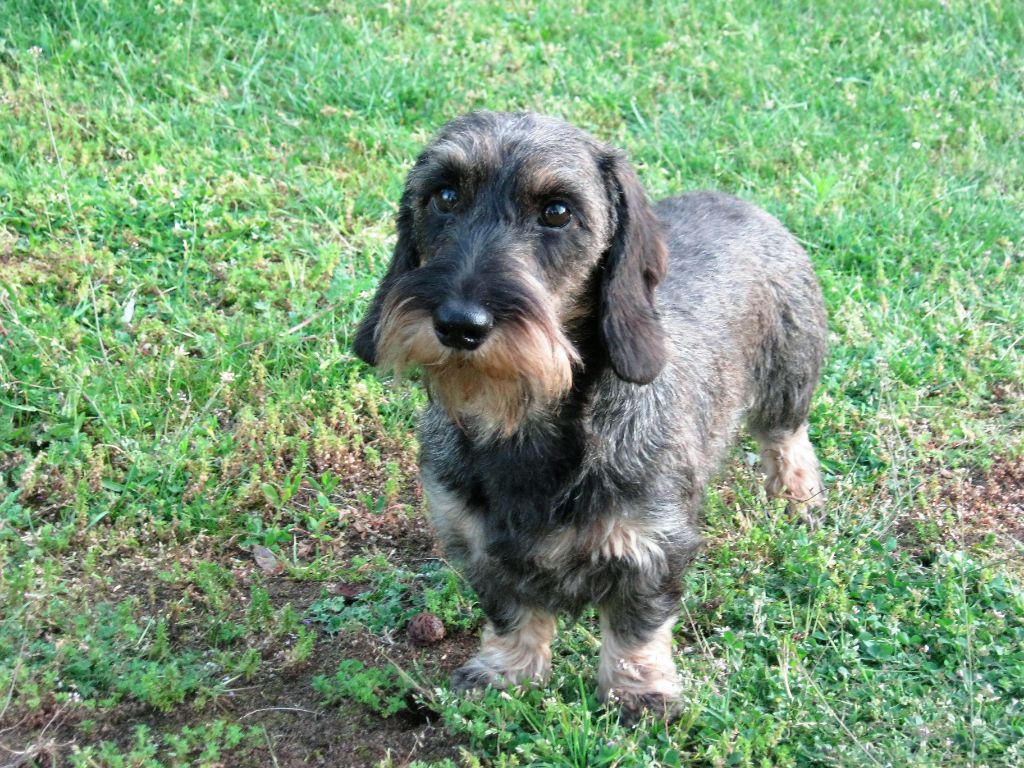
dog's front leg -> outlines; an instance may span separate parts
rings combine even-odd
[[[452,674],[452,686],[457,690],[466,690],[491,686],[501,688],[522,683],[545,682],[550,674],[551,664],[550,644],[555,630],[555,617],[546,611],[524,607],[515,612],[512,620],[498,623],[488,620],[479,652]],[[508,615],[508,605],[502,607],[503,615]]]
[[[600,698],[604,701],[618,701],[621,706],[620,719],[626,723],[635,722],[646,710],[659,717],[671,719],[678,714],[681,685],[672,654],[672,632],[675,616],[669,615],[656,624],[650,624],[650,617],[658,615],[660,599],[649,600],[637,595],[634,602],[604,605],[600,608],[602,636],[598,674]]]

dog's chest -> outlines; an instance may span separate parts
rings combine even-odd
[[[421,468],[428,495],[439,496],[442,489],[446,501],[432,504],[450,510],[444,517],[451,517],[457,507],[459,516],[476,518],[489,550],[498,551],[504,547],[517,552],[527,548],[546,532],[594,513],[599,503],[590,489],[594,484],[588,480],[588,441],[592,439],[576,421],[548,430],[541,430],[527,438],[478,444],[448,424],[425,418],[421,430]]]
[[[587,503],[579,496],[578,488],[585,479],[586,441],[582,432],[567,429],[560,432],[513,444],[473,447],[464,454],[463,461],[470,477],[466,488],[472,508],[484,517],[492,539],[499,540],[509,537],[534,539],[544,531],[572,521],[585,510],[581,508]]]
[[[625,489],[594,458],[606,454],[591,434],[581,431],[546,434],[545,439],[483,448],[444,432],[432,443],[426,431],[421,432],[423,482],[432,519],[448,555],[467,568],[475,583],[500,584],[524,599],[572,610],[599,599],[613,588],[624,569],[660,573],[671,545],[664,529],[666,521],[647,515],[634,492]]]

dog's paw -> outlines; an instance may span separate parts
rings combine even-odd
[[[619,722],[623,725],[632,726],[645,717],[649,717],[670,723],[677,719],[682,712],[682,703],[678,698],[665,696],[659,693],[630,693],[615,697],[619,704]]]
[[[800,500],[790,499],[786,505],[786,513],[812,531],[817,530],[825,518],[825,500],[823,491],[809,498]]]
[[[461,693],[485,688],[489,685],[493,678],[488,671],[471,662],[461,667],[452,673],[452,689]]]
[[[468,692],[482,689],[488,686],[502,688],[506,687],[504,678],[495,671],[475,659],[471,659],[470,661],[453,671],[451,678],[451,688],[458,692]]]
[[[536,685],[545,683],[550,670],[549,666],[531,667],[526,669],[510,670],[497,667],[491,659],[478,657],[472,658],[465,664],[454,671],[451,676],[451,688],[459,692],[467,692],[490,687],[498,689],[505,689],[522,685]]]

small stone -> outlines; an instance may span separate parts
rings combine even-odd
[[[413,644],[420,646],[435,645],[443,640],[445,633],[443,622],[434,613],[424,612],[413,617],[408,624],[407,633],[410,640]]]

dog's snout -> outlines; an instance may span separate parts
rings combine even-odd
[[[433,313],[434,329],[441,343],[452,348],[464,350],[473,350],[481,345],[493,327],[493,317],[487,309],[478,304],[460,300],[448,300],[441,304]]]

